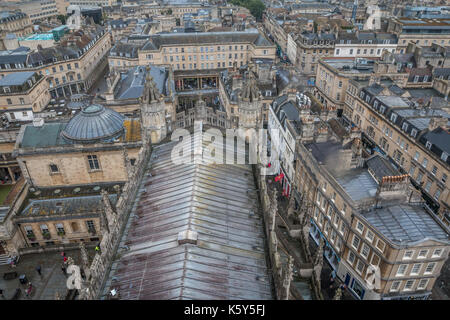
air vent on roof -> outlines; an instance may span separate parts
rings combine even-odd
[[[185,230],[178,233],[178,244],[180,245],[190,243],[188,244],[192,244],[196,245],[197,244],[198,234],[196,231],[189,230]]]

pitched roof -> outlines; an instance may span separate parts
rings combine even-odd
[[[113,265],[114,271],[109,275],[116,280],[111,284],[119,290],[122,299],[222,299],[272,299],[271,284],[265,258],[263,223],[255,211],[257,206],[255,188],[250,168],[242,165],[202,165],[198,164],[178,165],[169,160],[175,142],[154,147],[154,159],[150,172],[153,176],[145,175],[142,188],[147,189],[141,195],[136,211],[136,218],[122,238],[129,249]],[[178,243],[179,233],[188,230],[197,235],[196,243]]]

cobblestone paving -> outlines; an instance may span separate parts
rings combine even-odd
[[[61,268],[63,261],[60,250],[56,252],[30,254],[21,257],[16,267],[12,268],[8,265],[4,265],[0,266],[0,287],[3,291],[4,299],[9,300],[14,296],[16,289],[21,288],[20,300],[30,299],[35,300],[54,300],[57,291],[63,300],[67,294],[66,277]],[[21,284],[18,277],[23,274],[27,276],[28,281],[32,283],[33,289],[30,297],[26,297],[27,284]],[[79,250],[66,251],[66,257],[72,257],[76,264],[80,265],[80,254]],[[17,278],[9,280],[4,280],[3,275],[8,272],[17,271]],[[37,265],[41,265],[41,277],[36,270]],[[89,255],[94,255],[94,249],[88,249]]]

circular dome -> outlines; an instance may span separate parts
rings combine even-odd
[[[98,104],[92,104],[82,110],[69,121],[62,133],[63,137],[74,142],[94,142],[111,140],[121,135],[124,131],[123,123],[125,118],[122,115],[115,111]]]

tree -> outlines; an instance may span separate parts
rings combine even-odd
[[[67,16],[63,15],[59,15],[58,14],[57,19],[61,21],[62,24],[65,24],[67,19]]]
[[[251,13],[258,20],[260,20],[265,9],[265,7],[264,3],[260,0],[231,0],[231,3],[235,5],[241,6],[247,8]]]

